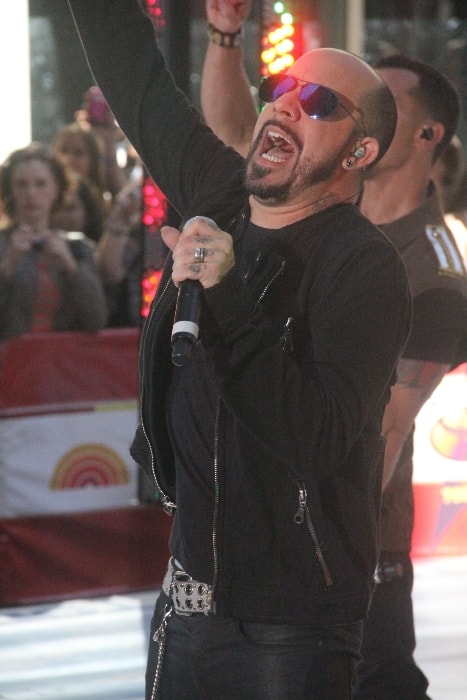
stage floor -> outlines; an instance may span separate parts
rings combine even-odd
[[[53,604],[0,609],[0,700],[144,700],[144,672],[149,623],[157,591],[105,597],[71,600]],[[415,578],[414,601],[417,630],[417,661],[430,680],[430,696],[435,700],[466,700],[467,693],[467,556],[423,558],[415,560]]]

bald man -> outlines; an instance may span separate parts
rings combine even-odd
[[[305,55],[283,79],[264,84],[262,97],[268,104],[257,121],[248,162],[218,139],[175,86],[155,42],[153,27],[136,0],[69,0],[94,75],[120,125],[154,178],[185,221],[181,232],[167,227],[162,234],[171,251],[141,339],[141,421],[130,451],[159,489],[165,510],[174,515],[168,567],[152,621],[145,697],[183,700],[350,699],[360,645],[362,624],[372,592],[378,547],[378,524],[384,443],[380,428],[397,362],[409,331],[411,304],[406,272],[394,247],[355,207],[365,170],[381,159],[393,136],[396,114],[393,98],[380,78],[361,60],[343,51],[321,50]],[[188,336],[189,353],[179,352],[179,329]],[[188,296],[193,308],[181,317]]]
[[[397,380],[384,414],[383,433],[386,439],[381,526],[381,547],[377,575],[378,582],[364,630],[355,700],[427,700],[428,680],[414,660],[415,636],[412,600],[413,569],[410,555],[414,517],[412,485],[414,421],[420,409],[449,370],[467,359],[466,337],[467,321],[467,279],[463,263],[452,234],[445,224],[440,198],[432,180],[433,170],[452,139],[459,118],[459,99],[448,79],[430,65],[405,56],[393,55],[381,60],[375,68],[395,97],[398,115],[395,136],[385,156],[368,172],[360,201],[362,212],[373,222],[379,225],[400,252],[408,273],[414,303],[411,334],[397,368]],[[209,40],[201,83],[202,106],[208,124],[229,144],[246,155],[256,119],[256,111],[243,65],[240,30],[250,11],[251,0],[206,0]],[[229,46],[219,41],[214,26],[231,38]]]

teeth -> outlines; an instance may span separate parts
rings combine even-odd
[[[292,146],[292,142],[285,136],[276,132],[272,131],[268,131],[267,135],[270,140],[276,145],[277,145],[282,141],[284,141]]]
[[[263,153],[262,156],[265,159],[269,160],[269,161],[278,163],[280,162],[284,162],[284,159],[279,157],[271,156],[271,155],[267,153]]]
[[[286,154],[290,146],[293,150],[293,144],[290,139],[282,134],[269,129],[266,134],[267,138],[267,143],[264,151],[260,156],[272,163],[282,163],[287,159]],[[284,155],[280,153],[271,154],[272,149],[276,149],[283,151]]]

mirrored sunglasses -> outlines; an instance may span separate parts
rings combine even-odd
[[[283,95],[294,90],[300,84],[299,98],[300,104],[304,112],[313,119],[325,119],[333,114],[338,106],[342,106],[345,111],[364,134],[364,130],[362,126],[353,116],[349,110],[339,98],[336,93],[329,88],[316,83],[306,82],[285,74],[274,74],[263,78],[260,84],[259,91],[259,97],[263,102],[270,103],[275,101]]]

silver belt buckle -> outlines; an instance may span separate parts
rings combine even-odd
[[[185,571],[176,568],[172,558],[169,563],[169,568],[163,584],[163,588],[168,596],[172,599],[175,613],[179,615],[190,615],[202,613],[208,615],[213,609],[213,600],[212,587],[207,584],[193,580]]]

